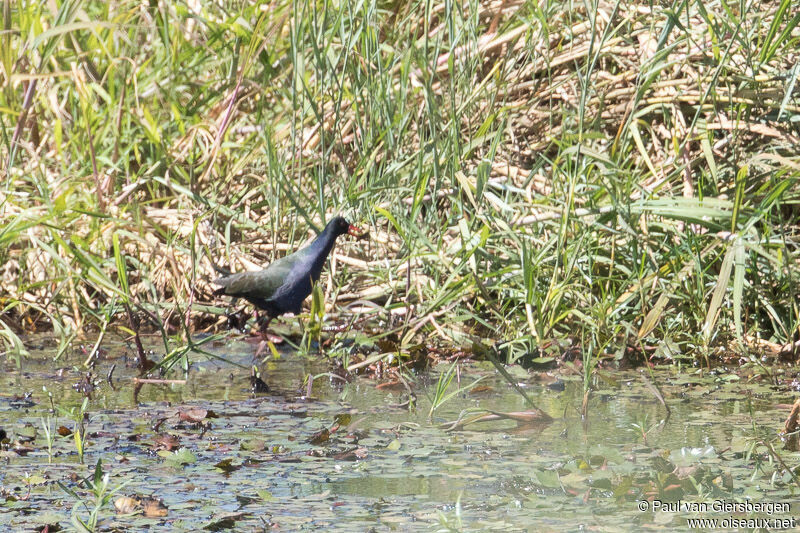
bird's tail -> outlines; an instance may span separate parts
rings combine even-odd
[[[213,295],[217,296],[221,296],[225,295],[225,287],[221,287],[221,288],[216,289],[213,291]]]

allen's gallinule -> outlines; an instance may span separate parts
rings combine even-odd
[[[330,221],[316,239],[303,249],[275,261],[262,270],[237,273],[221,277],[212,282],[222,287],[214,291],[214,295],[227,295],[236,298],[244,298],[256,307],[265,311],[267,315],[266,323],[262,325],[262,332],[273,318],[289,312],[297,314],[302,311],[302,303],[311,293],[313,284],[319,280],[324,263],[334,246],[337,237],[347,233],[360,238],[358,229],[341,216],[337,216]]]

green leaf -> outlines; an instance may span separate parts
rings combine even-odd
[[[118,275],[118,279],[122,292],[123,302],[126,303],[129,301],[129,288],[127,274],[126,261],[120,250],[119,237],[118,233],[116,231],[112,237],[115,260]]]
[[[166,462],[174,466],[181,466],[195,463],[197,459],[195,455],[188,449],[183,447],[174,452],[170,452],[165,450],[158,452],[158,455],[164,458]]]
[[[389,451],[396,451],[400,450],[401,446],[401,443],[399,439],[393,439],[385,448]]]

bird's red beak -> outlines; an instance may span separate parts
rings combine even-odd
[[[353,225],[349,225],[348,230],[348,234],[357,238],[358,239],[364,238],[367,234],[368,233],[363,232],[357,227]]]

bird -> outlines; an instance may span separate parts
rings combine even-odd
[[[215,296],[227,295],[235,298],[243,298],[257,308],[266,312],[266,322],[260,327],[263,334],[272,319],[287,313],[299,314],[302,310],[302,302],[312,293],[313,284],[319,280],[325,261],[332,250],[338,237],[347,233],[360,239],[364,236],[357,227],[350,224],[344,217],[337,216],[330,220],[321,233],[307,246],[270,264],[262,270],[233,273],[214,265],[215,269],[224,275],[213,281],[219,288],[214,291]]]

